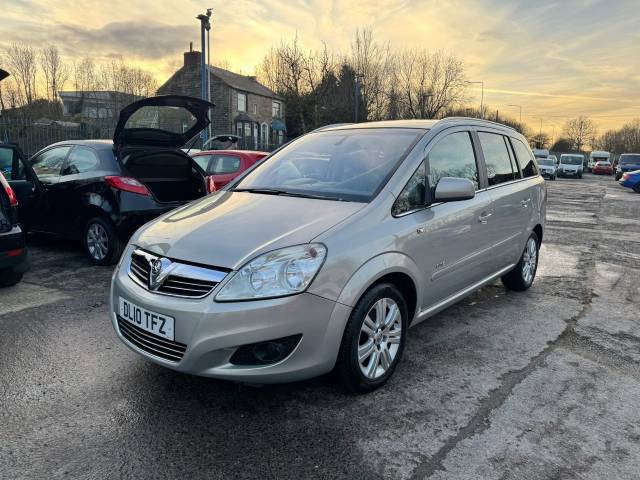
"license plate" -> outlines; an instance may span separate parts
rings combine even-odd
[[[174,340],[174,318],[170,316],[151,311],[141,307],[119,296],[119,313],[120,317],[132,324],[146,331],[169,340]]]

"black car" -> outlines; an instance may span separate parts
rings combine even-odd
[[[0,144],[0,287],[6,287],[16,285],[21,279],[28,266],[24,232],[18,222],[18,199],[2,172],[2,165],[7,158],[13,158],[13,146]]]
[[[199,99],[180,96],[162,96],[144,99],[127,106],[121,112],[112,140],[75,140],[56,143],[38,152],[27,162],[20,158],[11,181],[20,203],[24,222],[28,230],[47,233],[81,240],[90,259],[96,264],[107,265],[117,261],[128,238],[143,224],[168,211],[207,194],[206,174],[190,156],[180,149],[209,125],[208,111],[214,105]]]

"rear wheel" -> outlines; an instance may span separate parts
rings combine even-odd
[[[369,290],[359,301],[353,311],[345,329],[336,365],[335,372],[343,385],[352,392],[363,393],[374,390],[385,384],[392,375],[403,353],[408,322],[408,311],[406,302],[400,291],[393,284],[380,284]]]
[[[15,272],[12,268],[7,268],[5,269],[0,269],[0,288],[8,287],[13,286],[20,282],[24,274]]]
[[[123,244],[113,226],[109,221],[103,218],[97,217],[88,221],[85,230],[84,243],[87,254],[93,263],[99,265],[110,265],[117,262],[122,252]]]
[[[640,182],[636,184],[633,187],[634,192],[639,193],[640,193]]]
[[[539,240],[535,232],[532,232],[527,241],[521,257],[517,265],[508,273],[501,278],[502,282],[506,288],[516,291],[524,291],[531,287],[536,275],[538,263],[539,251]]]

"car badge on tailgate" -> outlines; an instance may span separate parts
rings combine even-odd
[[[174,268],[176,266],[168,259],[163,257],[153,260],[150,265],[149,277],[148,281],[149,289],[154,291],[161,286],[164,281],[169,274]]]

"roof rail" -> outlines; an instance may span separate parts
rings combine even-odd
[[[317,132],[325,130],[331,128],[339,127],[340,126],[351,125],[354,123],[350,123],[346,122],[348,123],[340,123],[325,125],[317,128],[312,131],[313,132]]]
[[[456,117],[446,117],[440,120],[440,122],[457,121],[463,120],[468,121],[479,123],[487,123],[511,129],[517,132],[517,130],[511,126],[485,119],[478,118],[472,117],[460,117],[454,116]]]

